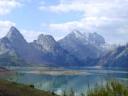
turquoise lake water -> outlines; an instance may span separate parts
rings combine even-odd
[[[15,71],[16,73],[17,74],[8,75],[10,76],[6,76],[3,78],[11,81],[15,81],[19,83],[30,84],[32,84],[37,88],[48,91],[53,91],[59,94],[60,94],[65,90],[67,91],[72,89],[78,94],[80,94],[82,92],[86,92],[87,89],[91,87],[93,87],[98,84],[99,85],[104,85],[107,80],[116,79],[121,81],[127,84],[128,84],[128,71],[123,69],[110,69],[88,68],[76,69],[78,68],[72,69],[66,69],[66,70],[61,68],[61,70],[55,69],[53,70],[52,68],[50,71],[49,67],[46,71],[45,68],[31,68],[21,67],[23,68],[17,67],[12,67],[14,68],[10,68],[10,69]],[[72,74],[75,72],[76,72],[76,74]],[[67,74],[66,71],[69,71]],[[70,72],[71,70],[71,74]]]

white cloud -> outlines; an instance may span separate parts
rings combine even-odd
[[[65,32],[69,32],[74,29],[78,29],[90,32],[92,31],[96,31],[100,29],[102,29],[102,27],[109,26],[111,26],[111,24],[117,25],[119,24],[121,28],[121,24],[123,24],[125,20],[126,23],[125,19],[113,18],[99,17],[85,17],[87,18],[83,18],[78,21],[71,21],[63,23],[54,24],[50,24],[49,23],[48,28],[54,31]],[[115,23],[117,24],[114,24]],[[118,27],[119,29],[119,26]]]
[[[116,37],[120,35],[118,34],[122,35],[122,36],[117,38],[122,38],[124,35],[123,36],[124,32],[126,36],[126,33],[128,37],[128,9],[128,0],[60,0],[60,2],[59,3],[55,5],[51,5],[45,6],[44,3],[41,7],[40,5],[40,10],[45,10],[54,12],[59,13],[66,13],[70,15],[70,12],[74,11],[75,12],[81,12],[83,13],[83,17],[78,20],[74,21],[69,21],[56,24],[56,23],[49,24],[48,27],[49,28],[54,31],[62,32],[67,31],[65,32],[75,29],[80,29],[85,30],[90,32],[94,32],[95,31],[100,33],[106,37],[106,38],[111,37]],[[78,14],[74,14],[74,16],[76,15]],[[114,36],[109,36],[112,35]]]
[[[78,22],[74,21],[75,22],[71,21],[73,22],[69,22],[57,24],[56,23],[54,24],[49,24],[48,27],[49,28],[53,30],[54,31],[68,32],[68,31],[73,29],[77,27],[75,26],[79,26]]]
[[[85,4],[81,4],[81,3],[74,0],[74,1],[71,0],[73,2],[67,2],[67,0],[63,1],[61,0],[59,4],[57,5],[45,6],[44,2],[43,4],[40,4],[42,5],[38,8],[41,10],[48,10],[56,12],[63,12],[76,11],[81,11],[82,10],[83,12],[83,8]],[[77,10],[76,8],[77,6]],[[69,0],[69,1],[70,1],[70,0]]]
[[[45,3],[41,4],[40,8],[39,6],[40,10],[47,10],[57,12],[66,12],[75,11],[79,11],[93,13],[93,14],[99,12],[99,11],[107,9],[107,10],[111,8],[117,7],[121,7],[118,5],[127,4],[128,1],[126,0],[105,0],[107,1],[99,0],[94,0],[96,1],[92,0],[60,0],[59,4],[53,5],[45,6]]]
[[[0,15],[5,15],[9,13],[15,8],[22,5],[19,1],[21,0],[0,0]]]

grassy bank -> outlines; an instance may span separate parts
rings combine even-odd
[[[109,80],[106,84],[101,86],[100,84],[99,86],[97,85],[93,88],[88,88],[88,90],[85,94],[84,92],[79,95],[80,96],[128,96],[128,84],[126,84],[126,85],[118,81],[114,80],[110,81]],[[64,91],[62,95],[63,96],[75,96],[75,91],[71,90],[68,92],[68,93]]]
[[[56,96],[56,95],[52,93],[39,90],[35,89],[33,85],[27,86],[29,85],[18,84],[14,82],[2,81],[0,79],[0,96]]]
[[[105,85],[101,86],[97,86],[93,89],[89,89],[88,94],[87,92],[87,96],[128,96],[128,87],[127,83],[126,85],[121,83],[121,82],[114,80],[112,81],[108,81]]]
[[[0,96],[58,96],[53,93],[48,92],[40,90],[35,89],[33,85],[28,85],[18,84],[14,82],[2,81],[0,79]],[[79,96],[128,96],[128,86],[127,84],[123,84],[115,80],[111,81],[109,81],[104,85],[100,86],[96,85],[95,88],[89,88],[87,92],[88,93],[83,93],[85,92],[81,93],[81,95]],[[75,96],[75,92],[73,90],[69,90],[68,94],[64,91],[62,95],[60,96]]]

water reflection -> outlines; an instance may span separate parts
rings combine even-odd
[[[16,71],[16,74],[15,74],[8,76],[4,77],[4,79],[9,79],[7,80],[15,81],[21,83],[30,84],[34,84],[36,88],[41,89],[48,91],[62,92],[60,91],[64,90],[68,90],[73,88],[77,93],[84,92],[89,87],[95,87],[93,86],[97,84],[99,85],[104,84],[106,80],[115,79],[122,80],[120,81],[127,82],[128,80],[128,71],[116,69],[117,70],[113,69],[98,69],[90,68],[78,70],[74,69],[49,69],[48,67],[48,69],[37,67],[39,68],[27,68],[23,67],[21,68],[18,67],[14,68],[10,68]],[[49,74],[50,72],[54,74]],[[74,73],[75,71],[75,75]]]

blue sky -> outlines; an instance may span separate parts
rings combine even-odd
[[[60,39],[70,32],[74,29],[77,29],[83,32],[96,32],[100,34],[104,37],[105,37],[106,41],[110,43],[115,43],[120,44],[128,42],[128,0],[77,0],[0,0],[0,37],[2,37],[6,34],[10,27],[11,26],[16,26],[21,32],[24,36],[29,42],[37,38],[38,35],[42,33],[45,34],[50,34],[55,37],[56,40]]]

